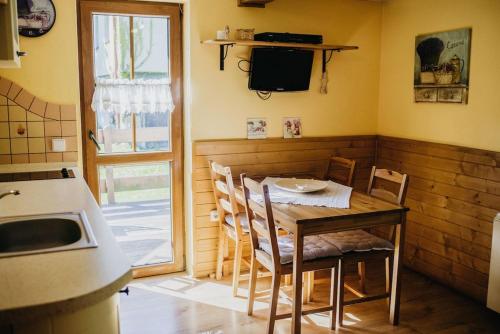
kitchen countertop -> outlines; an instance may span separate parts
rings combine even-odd
[[[53,213],[71,212],[84,210],[98,244],[98,248],[93,248],[4,258],[0,258],[0,323],[12,323],[74,311],[90,306],[112,296],[130,281],[132,276],[130,263],[119,247],[98,206],[77,168],[73,168],[77,177],[73,179],[29,181],[0,183],[0,193],[16,188],[22,193],[18,196],[8,196],[0,200],[0,218]]]

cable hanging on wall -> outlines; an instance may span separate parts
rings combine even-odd
[[[270,91],[264,92],[266,91],[256,91],[257,96],[261,99],[265,101],[269,99],[270,99],[271,95],[272,97],[272,92]]]
[[[322,68],[322,76],[321,80],[320,93],[323,94],[327,94],[328,92],[328,77],[327,64],[332,60],[333,54],[335,50],[323,50],[322,57],[323,57]],[[327,60],[327,51],[331,52],[330,53]]]
[[[250,69],[245,69],[241,67],[241,63],[244,62],[248,63],[250,67],[250,61],[246,59],[240,59],[237,64],[238,68],[242,71],[248,73],[250,72]]]

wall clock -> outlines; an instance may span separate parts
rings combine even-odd
[[[28,37],[38,37],[44,35],[51,29],[55,22],[56,14],[55,6],[51,0],[17,0],[18,14],[18,27],[20,35]]]

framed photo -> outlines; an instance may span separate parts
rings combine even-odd
[[[302,128],[301,119],[296,117],[289,117],[283,119],[283,133],[284,138],[301,138],[302,136]]]
[[[17,0],[18,16],[18,24],[19,34],[26,37],[38,37],[47,33],[54,25],[56,18],[56,12],[54,4],[51,0]]]
[[[415,59],[414,74],[415,102],[430,102],[467,103],[467,99],[469,86],[469,75],[471,40],[471,28],[462,28],[453,30],[420,35],[415,38]]]
[[[267,120],[264,118],[248,118],[247,121],[247,138],[250,139],[262,139],[267,138]]]

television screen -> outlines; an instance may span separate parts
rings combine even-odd
[[[251,58],[251,64],[249,82],[249,89],[259,91],[301,91],[308,90],[310,81],[314,52],[310,50],[279,48],[253,48]]]

